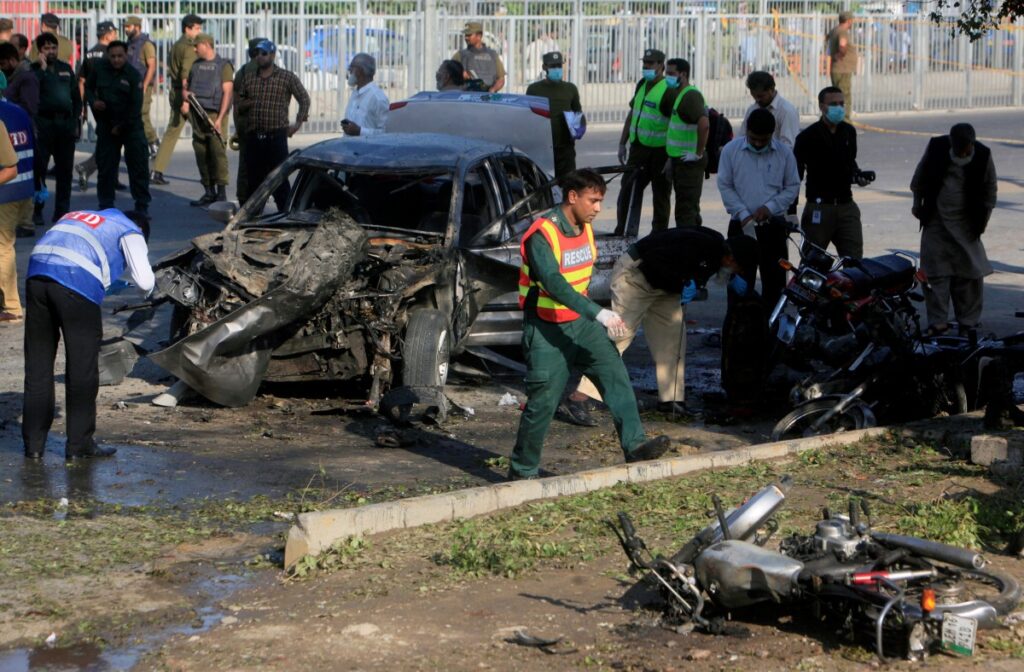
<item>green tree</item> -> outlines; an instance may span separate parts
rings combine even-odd
[[[935,7],[930,14],[931,20],[941,24],[951,23],[951,32],[966,35],[972,41],[977,40],[990,30],[998,29],[1003,20],[1013,20],[1024,17],[1024,0],[1003,0],[1002,5],[996,0],[936,0]],[[949,21],[950,9],[958,13],[954,21]]]

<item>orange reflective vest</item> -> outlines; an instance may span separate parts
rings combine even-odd
[[[580,294],[586,295],[597,256],[597,250],[592,229],[589,224],[585,224],[583,234],[572,237],[564,235],[556,224],[546,217],[542,217],[533,223],[523,236],[520,249],[522,261],[519,278],[519,307],[525,308],[528,295],[536,287],[536,311],[538,316],[546,321],[558,323],[574,321],[580,315],[554,300],[536,280],[531,277],[527,259],[526,245],[530,236],[539,231],[548,242],[559,264],[560,272],[569,284]]]

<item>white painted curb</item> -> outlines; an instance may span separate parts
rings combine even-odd
[[[591,492],[623,482],[642,483],[673,477],[705,469],[738,466],[756,461],[780,458],[832,445],[847,444],[893,431],[888,427],[876,427],[836,434],[763,444],[703,454],[612,466],[548,478],[508,482],[472,488],[444,494],[430,495],[351,508],[336,509],[300,514],[289,532],[285,552],[285,567],[289,568],[306,555],[317,555],[341,539],[473,517],[539,500]]]

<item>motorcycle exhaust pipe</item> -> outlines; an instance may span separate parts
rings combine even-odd
[[[870,534],[874,540],[893,547],[902,548],[922,556],[967,569],[981,569],[986,563],[984,556],[969,550],[963,549],[940,543],[907,536],[877,532]]]

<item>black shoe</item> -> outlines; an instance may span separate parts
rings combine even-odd
[[[646,441],[629,453],[624,460],[629,463],[659,459],[671,448],[671,440],[666,436],[662,435]]]
[[[683,402],[678,402],[671,401],[667,402],[659,402],[657,407],[658,411],[666,415],[671,415],[694,418],[703,414],[699,411],[689,407]]]
[[[506,478],[507,481],[536,480],[540,477],[536,474],[530,475],[522,475],[514,471],[510,468]]]
[[[561,418],[572,424],[585,427],[593,427],[599,424],[590,414],[589,405],[587,401],[577,401],[569,398],[565,398],[558,408],[558,412]]]
[[[99,458],[112,456],[117,452],[116,448],[106,446],[102,446],[93,441],[91,445],[86,449],[67,454],[67,460],[78,459]]]
[[[88,180],[89,174],[85,168],[80,164],[75,167],[75,169],[78,174],[78,184],[79,190],[83,192],[88,189]]]
[[[43,215],[43,207],[40,205],[34,208],[32,219],[33,225],[37,227],[41,227],[45,226]]]
[[[30,449],[26,448],[24,454],[26,459],[35,460],[42,460],[44,452],[41,448],[38,452]]]
[[[168,180],[164,176],[162,172],[154,170],[150,178],[150,184],[157,185],[165,186],[170,184]]]
[[[16,228],[16,238],[26,238],[35,237],[35,229],[19,225]]]
[[[226,185],[218,185],[216,188],[215,198],[215,202],[222,202],[227,200],[226,189]]]
[[[116,184],[115,189],[118,191],[126,191],[129,187],[119,181]]]
[[[205,194],[198,199],[189,202],[189,206],[198,207],[206,206],[215,201],[217,197],[216,191],[211,187],[206,187]]]
[[[149,155],[151,159],[156,157],[160,145],[159,141],[154,141],[151,143],[149,143]]]

